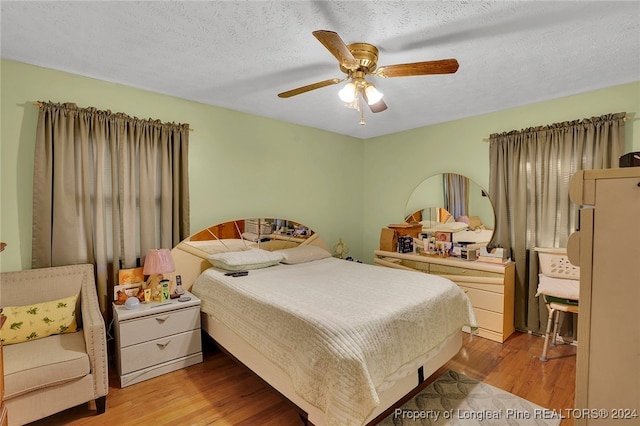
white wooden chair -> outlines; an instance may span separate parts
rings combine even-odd
[[[565,248],[541,248],[537,247],[533,249],[538,253],[540,270],[537,294],[542,296],[549,313],[546,330],[543,350],[540,361],[548,361],[547,354],[550,339],[552,347],[556,345],[559,321],[559,312],[568,312],[578,314],[580,268],[569,262]]]

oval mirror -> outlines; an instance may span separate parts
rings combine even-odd
[[[490,243],[495,223],[495,211],[486,191],[477,183],[465,176],[453,173],[444,173],[429,177],[417,186],[410,196],[405,209],[405,222],[422,222],[424,232],[428,233],[437,230],[454,230],[453,241],[475,243]]]

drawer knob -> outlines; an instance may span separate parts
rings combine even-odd
[[[157,317],[155,318],[158,323],[163,323],[169,318],[168,314],[167,316],[161,317]]]
[[[163,349],[164,349],[168,346],[171,341],[167,341],[166,343],[157,343],[158,348],[162,350]]]

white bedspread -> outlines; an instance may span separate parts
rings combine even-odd
[[[248,277],[225,277],[223,272],[210,268],[197,279],[191,291],[202,300],[201,310],[221,321],[289,375],[297,393],[309,403],[323,410],[327,425],[361,425],[379,402],[376,389],[398,370],[411,363],[461,329],[464,324],[475,329],[476,323],[469,299],[455,284],[445,278],[416,272],[398,270],[330,258],[296,265],[279,265],[249,272]]]

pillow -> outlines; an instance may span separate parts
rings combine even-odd
[[[253,248],[248,250],[214,254],[207,257],[213,266],[230,271],[257,269],[264,268],[278,264],[283,259],[283,255],[261,249]]]
[[[319,246],[307,245],[274,251],[274,253],[280,254],[285,258],[280,262],[287,264],[293,264],[304,263],[331,257],[330,253]]]
[[[464,215],[462,216],[460,216],[454,220],[457,222],[459,222],[466,223],[468,226],[469,224],[469,217]]]
[[[77,295],[52,301],[22,306],[9,306],[3,308],[3,314],[7,317],[5,325],[0,332],[0,339],[4,345],[15,344],[47,337],[52,335],[75,332],[78,328],[75,315]]]
[[[463,222],[449,222],[451,223],[446,223],[437,225],[434,229],[438,231],[440,231],[457,232],[462,231],[468,228],[467,224]]]
[[[216,240],[192,241],[187,241],[184,243],[194,248],[201,250],[210,255],[219,253],[223,253],[231,251],[239,251],[248,249],[248,243],[240,239],[224,239],[223,242]]]
[[[469,226],[471,229],[475,229],[483,227],[483,224],[481,220],[478,216],[472,216],[470,217],[469,218]]]
[[[437,221],[429,220],[424,220],[419,222],[423,227],[424,228],[430,228],[434,227],[438,225],[438,223]]]

